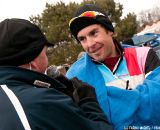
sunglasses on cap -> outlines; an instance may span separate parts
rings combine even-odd
[[[105,15],[99,12],[95,11],[87,11],[83,13],[76,17],[72,18],[69,22],[69,27],[73,21],[79,18],[84,17],[96,18],[96,16],[105,16]]]

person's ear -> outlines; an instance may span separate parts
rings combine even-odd
[[[29,65],[31,69],[29,70],[37,70],[38,68],[38,67],[35,61],[34,60],[30,62]]]
[[[113,36],[114,33],[112,31],[108,31],[108,34],[111,36]]]

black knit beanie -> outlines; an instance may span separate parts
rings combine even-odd
[[[40,30],[38,27],[27,20],[22,19],[18,19],[12,18],[14,19],[6,19],[0,23],[0,66],[5,65],[17,66],[22,65],[26,63],[28,63],[36,58],[41,52],[45,45],[47,46],[51,46],[54,44],[49,43],[42,32]]]
[[[104,27],[110,31],[114,32],[114,28],[110,20],[105,12],[103,11],[97,6],[93,4],[87,4],[83,6],[78,9],[74,17],[71,19],[69,24],[70,30],[73,36],[77,39],[77,35],[79,31],[88,26],[94,24],[100,24],[104,26]],[[98,12],[103,15],[97,15],[96,17],[92,17],[80,16],[82,14],[88,11],[93,11]]]

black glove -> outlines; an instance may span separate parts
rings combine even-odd
[[[66,87],[62,88],[59,88],[58,90],[64,93],[69,96],[73,99],[73,92],[75,88],[74,87],[71,80],[70,80],[66,77],[64,75],[60,75],[54,78],[55,79]]]
[[[76,103],[80,105],[80,104],[90,100],[96,100],[96,96],[95,89],[91,86],[89,84],[85,83],[80,80],[77,79],[79,78],[73,78],[71,79],[73,86],[73,88],[75,88],[73,92],[73,98]]]
[[[58,90],[68,95],[69,96],[78,104],[81,102],[81,103],[85,101],[92,100],[96,100],[96,98],[95,89],[91,86],[88,84],[83,82],[77,78],[75,77],[71,79],[69,79],[63,75],[60,75],[54,78],[59,81],[61,83],[67,87],[60,90]]]

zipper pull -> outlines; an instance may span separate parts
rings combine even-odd
[[[129,84],[129,80],[127,80],[126,83],[126,90],[128,90]]]

